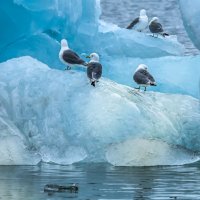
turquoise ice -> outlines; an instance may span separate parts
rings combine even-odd
[[[114,165],[136,165],[183,164],[199,160],[200,142],[200,124],[199,93],[200,56],[184,56],[184,46],[178,42],[178,38],[174,35],[165,38],[161,37],[155,38],[151,37],[149,32],[141,33],[120,28],[116,25],[107,23],[99,19],[101,11],[99,0],[52,0],[48,1],[9,0],[0,2],[0,25],[5,29],[1,31],[0,44],[0,111],[0,151],[1,155],[0,163],[5,165],[36,164],[41,161],[50,163],[69,164],[82,161],[87,162],[109,162]],[[103,77],[95,88],[91,87],[88,80],[84,69],[77,68],[71,71],[62,71],[65,67],[59,60],[58,56],[61,38],[67,38],[70,47],[81,55],[96,52],[100,55],[100,60],[103,65]],[[132,76],[139,63],[147,64],[158,85],[155,89],[150,87],[146,93],[136,91]],[[129,146],[135,146],[130,151]]]
[[[19,56],[30,55],[38,59],[54,68],[63,68],[57,57],[57,53],[59,49],[59,43],[61,38],[67,38],[69,41],[69,45],[76,51],[80,53],[87,53],[96,52],[103,56],[106,55],[121,57],[127,56],[148,58],[169,55],[183,55],[184,51],[184,47],[177,40],[176,36],[170,36],[167,40],[151,38],[148,34],[140,34],[136,32],[120,28],[115,25],[106,23],[99,20],[100,12],[100,0],[54,0],[42,2],[38,1],[9,0],[0,2],[0,25],[5,28],[0,37],[0,46],[1,54],[0,61],[4,61],[10,58]]]
[[[37,162],[41,161],[62,164],[69,164],[83,160],[99,162],[106,161],[105,155],[111,144],[119,143],[131,139],[160,140],[176,146],[179,145],[194,152],[200,150],[200,138],[198,133],[200,129],[199,119],[200,121],[199,101],[191,96],[176,94],[167,94],[155,92],[140,93],[132,88],[118,84],[114,82],[104,78],[100,81],[96,88],[91,87],[85,73],[75,71],[65,72],[49,68],[48,66],[30,57],[21,57],[0,64],[1,71],[0,76],[0,97],[1,103],[0,108],[1,114],[0,119],[1,137],[1,141],[7,144],[0,147],[0,152],[4,152],[3,156],[0,160],[0,164],[5,164],[5,159],[7,164],[31,164],[27,157],[31,157],[32,162]],[[192,160],[194,154],[187,154],[188,162]],[[14,138],[16,138],[13,151],[9,151],[8,148],[13,145]],[[14,154],[21,154],[25,156],[23,163],[20,157]],[[185,158],[180,157],[180,165]],[[165,162],[171,164],[171,160]],[[181,155],[184,155],[185,150]]]

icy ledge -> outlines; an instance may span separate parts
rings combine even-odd
[[[5,1],[0,1],[0,25],[5,28],[0,37],[0,62],[16,57],[27,55],[34,57],[38,59],[52,67],[63,69],[63,65],[59,61],[58,54],[60,46],[59,43],[62,38],[67,38],[69,42],[70,47],[80,54],[85,53],[97,52],[104,57],[108,55],[119,57],[129,57],[152,58],[170,55],[183,55],[185,50],[184,46],[178,42],[176,36],[154,38],[145,33],[140,33],[122,28],[120,28],[113,24],[109,24],[100,20],[99,19],[101,11],[100,4],[100,0],[53,0],[49,1],[7,0]]]
[[[86,162],[98,162],[107,161],[112,162],[112,147],[116,145],[118,154],[124,156],[117,158],[117,165],[124,165],[131,162],[122,160],[131,158],[126,156],[126,149],[120,147],[127,141],[129,145],[133,140],[146,141],[158,141],[169,146],[164,145],[153,154],[156,158],[156,162],[152,158],[152,162],[148,161],[148,165],[159,164],[163,165],[163,156],[165,159],[165,164],[181,164],[190,162],[199,159],[192,152],[200,150],[200,120],[199,101],[192,97],[184,95],[179,95],[165,94],[153,92],[139,93],[132,88],[117,84],[106,79],[102,79],[96,88],[91,87],[85,73],[74,71],[69,72],[51,69],[46,65],[30,57],[20,57],[0,64],[1,71],[0,76],[0,151],[1,155],[0,162],[1,165],[32,164],[36,164],[41,161],[46,162],[52,162],[60,164],[70,164],[84,160]],[[132,150],[132,155],[131,160],[137,160],[139,150],[141,158],[146,158],[147,153],[139,149],[149,143],[137,143]],[[132,162],[131,165],[146,165],[147,161],[144,159],[140,159],[140,163]],[[167,149],[172,157],[162,153]],[[187,152],[184,148],[191,149]],[[182,145],[181,149],[176,145]],[[176,156],[178,152],[180,156]]]

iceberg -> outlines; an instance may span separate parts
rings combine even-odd
[[[200,42],[199,35],[200,29],[199,25],[200,13],[200,1],[198,0],[193,0],[191,4],[191,1],[189,0],[179,0],[180,8],[184,25],[187,32],[190,38],[194,44],[199,50],[200,48]]]
[[[5,28],[0,37],[0,95],[0,165],[35,165],[41,162],[63,164],[70,164],[78,162],[108,162],[117,166],[141,166],[185,164],[199,160],[200,144],[200,113],[199,104],[200,56],[183,56],[185,50],[183,45],[179,43],[176,36],[152,38],[149,33],[139,33],[133,30],[128,30],[100,20],[101,9],[99,0],[52,0],[46,1],[8,0],[0,2],[0,25]],[[65,66],[59,61],[58,56],[61,38],[67,38],[70,47],[81,55],[97,52],[100,56],[103,67],[103,77],[95,88],[91,87],[84,69],[76,68],[70,71],[64,71]],[[158,85],[156,88],[148,88],[148,92],[139,92],[134,89],[133,74],[137,66],[142,63],[147,64]],[[199,47],[199,42],[196,36],[199,29],[196,24],[198,17],[197,8],[185,1],[180,0],[184,23],[188,32],[195,44]],[[189,19],[194,19],[191,24],[187,24]],[[194,11],[189,13],[187,6]]]
[[[117,145],[117,150],[122,156],[126,150],[121,148],[126,141],[138,140],[143,141],[140,145],[146,145],[147,141],[152,140],[159,141],[161,146],[164,142],[166,151],[173,152],[173,155],[167,156],[164,164],[174,164],[173,161],[176,160],[175,164],[187,163],[195,160],[199,157],[194,157],[194,152],[200,151],[200,138],[199,134],[200,128],[200,119],[199,100],[190,96],[178,94],[169,94],[154,92],[139,93],[132,88],[118,84],[105,78],[101,79],[96,88],[90,85],[85,72],[77,71],[63,71],[49,68],[46,64],[28,56],[12,59],[0,64],[1,73],[0,74],[0,129],[5,131],[0,132],[1,144],[0,152],[4,154],[0,160],[0,164],[4,163],[13,164],[35,164],[41,161],[50,163],[69,164],[82,161],[87,162],[108,162],[113,163],[112,158],[112,150],[113,146]],[[156,158],[156,161],[151,163],[161,164],[162,158]],[[141,152],[141,157],[146,156],[146,152]],[[126,161],[121,161],[121,165],[127,164]],[[157,151],[154,156],[161,156]],[[138,149],[133,149],[136,153]],[[19,154],[24,156],[19,158]],[[144,161],[144,165],[149,164]],[[178,152],[175,151],[177,146]],[[5,144],[9,144],[6,148]]]
[[[171,36],[167,38],[152,38],[149,34],[132,31],[120,28],[115,25],[106,23],[100,20],[99,19],[101,11],[99,0],[54,0],[42,2],[40,1],[14,0],[0,1],[0,25],[5,28],[0,37],[0,53],[1,51],[0,61],[4,61],[11,58],[15,57],[28,55],[33,56],[53,68],[63,68],[61,64],[58,64],[58,49],[61,38],[66,38],[69,42],[70,47],[80,54],[83,53],[87,53],[96,52],[103,56],[109,55],[121,57],[127,56],[131,57],[152,58],[169,55],[183,55],[185,49],[183,45],[178,42],[176,36]],[[51,56],[53,59],[49,60]]]

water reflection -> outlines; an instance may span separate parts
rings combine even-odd
[[[65,199],[122,199],[136,199],[140,200],[153,199],[200,199],[200,163],[196,163],[191,165],[167,167],[114,167],[104,163],[99,164],[79,164],[68,166],[64,166],[43,164],[39,166],[0,166],[0,199],[5,200],[41,200],[39,199],[47,200],[54,199],[58,200]],[[45,185],[50,183],[64,185],[73,183],[77,183],[79,187],[79,193],[74,193],[66,192],[62,193],[48,194],[43,191]]]

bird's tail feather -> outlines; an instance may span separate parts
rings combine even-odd
[[[152,86],[156,86],[158,85],[154,82],[151,82],[150,85]]]

